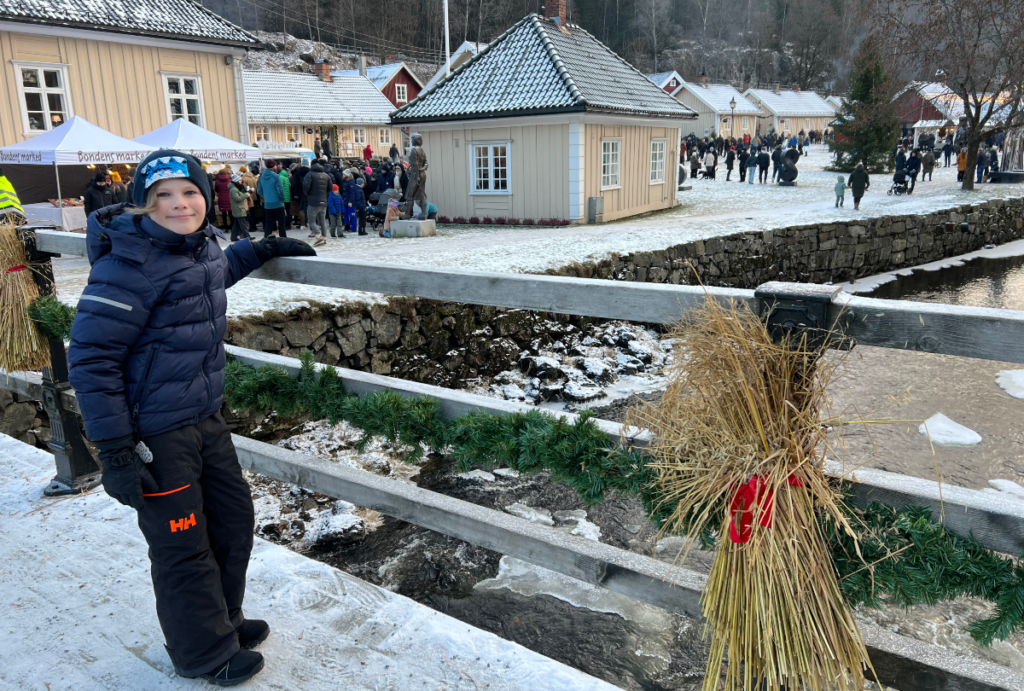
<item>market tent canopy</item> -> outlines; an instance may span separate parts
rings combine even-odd
[[[164,126],[134,139],[135,142],[161,149],[173,149],[190,154],[201,160],[227,162],[242,162],[256,160],[262,157],[260,148],[242,144],[202,128],[181,117]]]
[[[22,142],[0,148],[0,164],[73,165],[106,164],[118,163],[136,164],[156,148],[151,146],[120,137],[101,128],[78,116],[74,116],[60,126]]]

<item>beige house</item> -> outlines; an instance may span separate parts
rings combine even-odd
[[[181,118],[235,141],[247,142],[240,62],[247,48],[257,45],[252,36],[190,0],[135,0],[130,3],[84,3],[71,0],[40,0],[30,3],[5,3],[0,9],[0,145],[14,144],[56,127],[75,114],[124,138],[134,138]]]
[[[760,109],[745,97],[733,86],[725,84],[710,84],[703,78],[697,83],[683,81],[672,93],[675,98],[698,114],[695,126],[687,135],[692,133],[699,138],[717,136],[741,138],[747,135],[752,137],[756,135],[757,122],[763,115]]]
[[[548,0],[548,18],[530,14],[453,73],[391,116],[393,123],[422,134],[430,167],[426,192],[443,216],[545,220],[554,219],[576,222],[605,221],[675,206],[680,132],[695,115],[579,27],[564,23],[564,0]]]
[[[289,72],[243,71],[243,79],[247,100],[247,118],[251,141],[262,148],[289,149],[296,145],[313,150],[316,136],[330,136],[332,153],[336,156],[359,158],[368,143],[375,156],[386,156],[393,142],[404,151],[401,128],[391,125],[389,115],[395,107],[365,75],[338,76],[331,74],[329,65],[322,62],[317,75]]]
[[[784,90],[777,84],[771,89],[748,89],[742,94],[764,113],[758,120],[757,133],[763,135],[771,131],[781,134],[794,135],[802,131],[807,134],[811,131],[824,132],[835,118],[835,109],[813,91],[801,91],[796,84],[790,89]]]

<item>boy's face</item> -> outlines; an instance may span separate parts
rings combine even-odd
[[[202,226],[206,213],[205,199],[197,186],[186,179],[167,179],[156,182],[156,210],[149,214],[150,218],[163,227],[177,234],[187,235],[196,231]]]

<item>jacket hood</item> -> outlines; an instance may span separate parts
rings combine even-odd
[[[184,237],[184,241],[179,244],[174,242],[175,238],[181,238],[146,217],[125,213],[130,204],[116,204],[95,212],[88,218],[86,239],[88,259],[92,266],[104,256],[111,253],[140,264],[144,263],[154,250],[167,249],[183,246],[191,249],[205,237],[225,237],[218,229],[207,222],[196,232]]]

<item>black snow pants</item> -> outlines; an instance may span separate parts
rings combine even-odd
[[[244,479],[226,423],[219,412],[197,424],[143,438],[155,457],[149,468],[160,489],[145,496],[145,505],[138,515],[139,526],[148,542],[158,618],[166,641],[166,648],[178,675],[191,678],[216,669],[240,650],[236,630],[243,620],[242,608],[248,563],[253,544],[254,512],[249,484]]]

